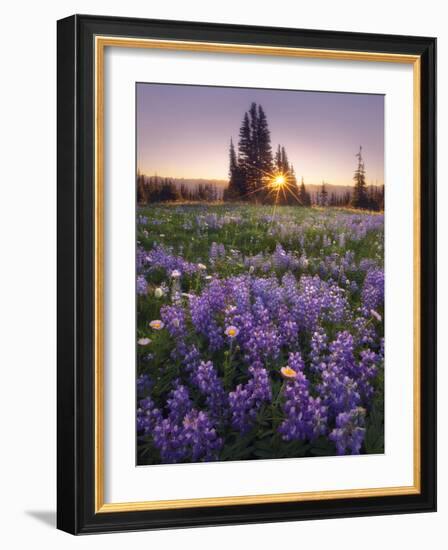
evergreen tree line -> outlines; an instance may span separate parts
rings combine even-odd
[[[374,186],[367,186],[366,181],[366,173],[365,164],[362,155],[362,146],[360,146],[359,151],[356,155],[358,162],[353,178],[355,183],[351,203],[352,207],[357,208],[375,210],[384,210],[384,185],[380,187]]]
[[[279,145],[274,158],[272,150],[271,139],[267,118],[262,106],[253,102],[243,118],[240,129],[237,152],[232,139],[230,143],[229,158],[229,185],[224,194],[224,200],[238,200],[260,203],[271,203],[290,204],[299,202],[297,183],[293,167],[289,162],[285,148]],[[286,184],[275,190],[272,185],[272,181],[281,174],[286,180]]]
[[[384,209],[384,186],[375,186],[373,185],[362,187],[361,193],[355,187],[353,192],[348,191],[343,193],[328,192],[327,185],[324,181],[317,192],[311,194],[311,205],[326,207],[344,207],[361,208],[369,210],[380,211]],[[362,199],[359,201],[360,194]]]
[[[279,144],[274,157],[272,150],[270,132],[267,118],[262,106],[253,102],[243,118],[240,129],[237,151],[231,138],[229,156],[229,184],[224,193],[224,201],[243,201],[308,206],[314,205],[339,207],[348,206],[361,209],[384,210],[384,186],[366,186],[366,172],[361,146],[357,155],[358,162],[353,178],[355,183],[353,191],[342,194],[328,193],[325,181],[318,192],[311,195],[307,190],[303,180],[298,186],[293,165],[289,162],[285,148]],[[276,186],[275,182],[278,175],[286,179],[284,184]]]
[[[184,184],[177,186],[172,178],[164,178],[157,176],[146,177],[140,173],[137,177],[137,200],[138,204],[143,205],[160,202],[185,201],[202,201],[213,202],[219,200],[219,193],[217,187],[212,184],[200,184],[195,187],[190,187]]]

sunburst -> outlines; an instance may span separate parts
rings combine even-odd
[[[257,169],[261,176],[263,183],[260,187],[245,194],[245,198],[251,195],[259,194],[261,195],[266,194],[273,197],[274,215],[277,206],[280,204],[282,197],[287,200],[288,195],[293,197],[298,204],[302,205],[302,202],[296,192],[298,189],[295,179],[290,171],[284,172],[280,172],[277,170],[274,172],[269,172],[261,169]]]

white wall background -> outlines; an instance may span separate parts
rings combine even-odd
[[[439,40],[439,152],[447,151],[448,41],[443,1],[404,1],[376,0],[368,3],[351,0],[323,0],[313,3],[282,0],[265,4],[257,0],[214,2],[203,0],[172,0],[168,2],[97,0],[48,3],[16,0],[3,6],[0,39],[1,64],[0,105],[0,343],[0,541],[5,548],[25,548],[37,545],[46,548],[121,548],[125,545],[170,549],[241,548],[245,545],[261,549],[277,547],[280,541],[293,548],[311,547],[315,550],[356,546],[364,550],[399,547],[409,550],[425,547],[443,548],[448,518],[448,474],[444,466],[448,459],[446,432],[448,413],[443,401],[439,409],[439,513],[431,514],[320,521],[109,535],[75,538],[55,530],[55,368],[55,281],[56,219],[55,215],[56,113],[56,19],[75,13],[82,13],[355,31],[437,36]],[[448,384],[446,357],[443,347],[448,326],[444,311],[448,306],[447,278],[448,256],[444,237],[448,232],[448,219],[439,209],[439,340],[439,394]],[[440,154],[439,179],[439,205],[448,204],[448,173],[444,155]]]

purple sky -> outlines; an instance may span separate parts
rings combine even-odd
[[[355,155],[362,144],[368,183],[383,184],[384,152],[384,96],[380,95],[271,90],[137,83],[137,167],[144,174],[176,177],[228,179],[228,150],[230,138],[237,144],[241,119],[253,100],[263,106],[269,123],[273,150],[280,144],[284,146],[299,178],[303,175],[307,184],[326,182],[332,184],[351,184],[356,162]]]

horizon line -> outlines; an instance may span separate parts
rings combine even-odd
[[[157,173],[151,174],[152,175],[137,170],[136,176],[137,178],[139,174],[145,177],[157,177],[165,179],[182,180],[192,180],[215,181],[229,183],[229,178],[210,177],[198,176],[193,176],[189,177],[183,176],[162,175]],[[323,183],[327,186],[342,186],[353,187],[356,185],[353,183],[331,183],[324,180],[317,182],[309,182],[307,183],[304,179],[304,185],[317,185],[321,186]],[[380,182],[370,183],[366,182],[366,186],[369,187],[371,186],[378,187],[384,186],[384,182]],[[300,185],[301,183],[301,178],[297,177],[297,184]]]

